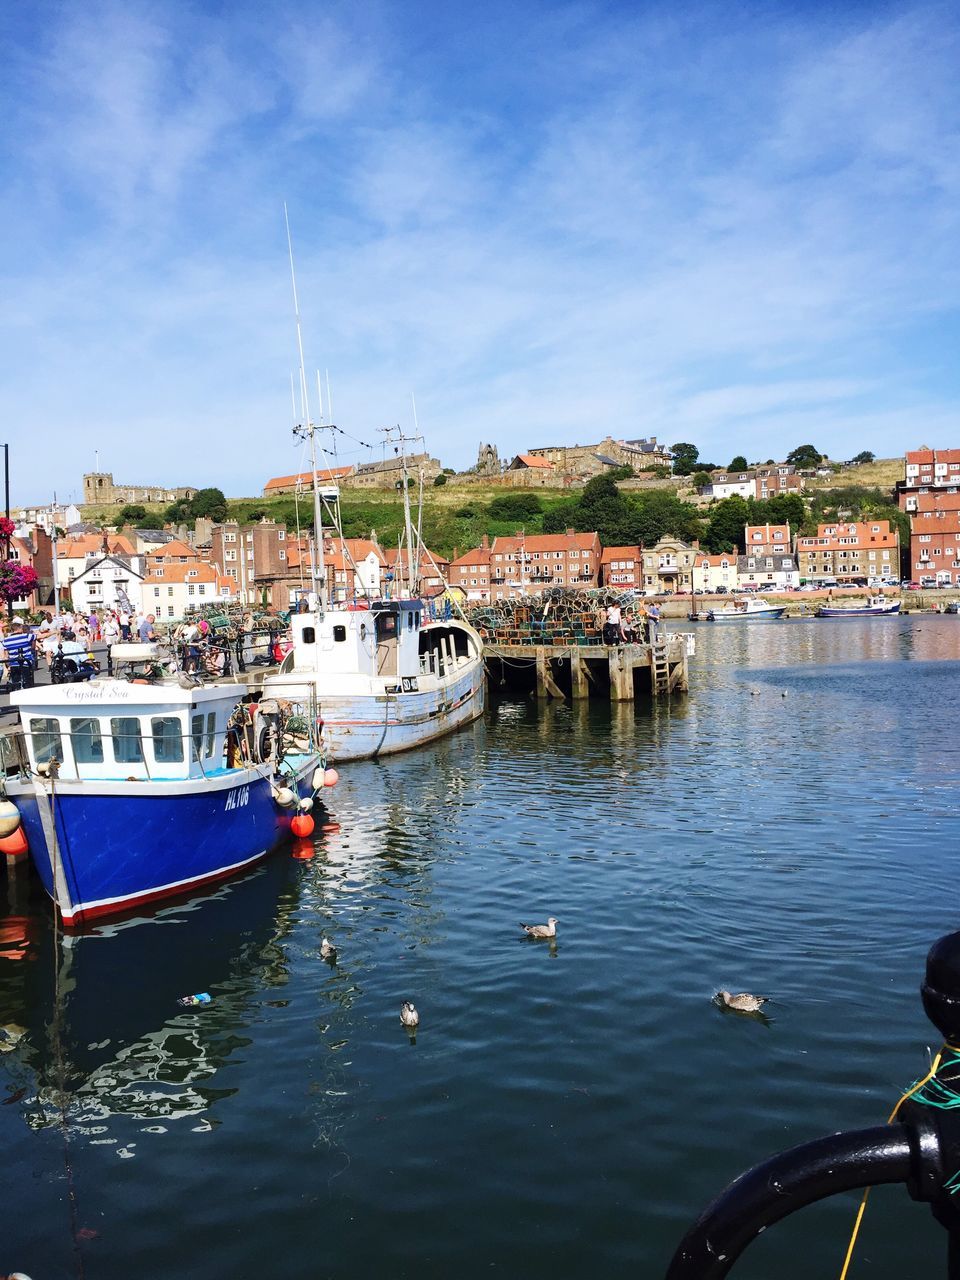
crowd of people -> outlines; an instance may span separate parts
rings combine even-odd
[[[19,620],[0,619],[0,639],[3,657],[0,683],[12,688],[31,687],[37,666],[43,661],[48,671],[52,671],[58,658],[76,659],[87,654],[92,646],[102,644],[109,650],[114,643],[135,640],[146,643],[156,640],[155,615],[123,610],[95,610],[87,614],[67,610],[43,611],[39,622],[31,626]]]
[[[661,615],[659,607],[655,601],[643,601],[635,610],[627,611],[619,603],[612,603],[603,610],[602,619],[602,634],[604,645],[614,645],[642,642],[646,636],[651,643],[660,638],[660,627]]]

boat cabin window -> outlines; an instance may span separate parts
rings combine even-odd
[[[310,645],[315,643],[315,627],[304,627],[301,633],[301,640],[303,644]]]
[[[51,717],[31,718],[30,725],[34,756],[37,764],[46,763],[53,759],[63,761],[63,754],[62,743],[58,719]]]
[[[104,760],[104,750],[101,729],[98,719],[87,717],[70,719],[70,735],[76,764],[102,764]]]
[[[397,620],[396,615],[390,612],[378,612],[375,616],[375,620],[376,638],[378,642],[385,641],[396,637],[397,631]]]
[[[183,743],[180,719],[175,716],[161,716],[151,718],[151,728],[154,758],[157,763],[169,763],[182,762],[184,758]]]
[[[216,712],[209,712],[206,717],[206,732],[204,724],[204,715],[200,712],[191,717],[192,754],[195,761],[200,761],[201,757],[209,759],[213,757],[216,741]]]
[[[346,625],[338,624],[333,626],[333,638],[335,642],[344,642],[346,639]]]
[[[138,717],[114,717],[110,720],[114,759],[119,764],[143,763],[144,758],[140,724]]]

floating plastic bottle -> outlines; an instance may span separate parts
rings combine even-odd
[[[208,1004],[212,1002],[212,998],[210,994],[205,992],[180,997],[178,1002],[181,1006],[190,1007]]]

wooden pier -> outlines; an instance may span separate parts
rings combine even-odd
[[[673,634],[651,643],[629,643],[613,646],[546,643],[542,644],[497,642],[484,644],[484,655],[488,677],[493,685],[504,685],[520,679],[534,680],[537,698],[577,700],[595,696],[607,697],[614,702],[634,700],[637,690],[645,687],[654,698],[688,691],[688,660],[687,637]]]

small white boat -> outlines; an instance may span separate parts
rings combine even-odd
[[[866,603],[861,604],[854,602],[836,605],[821,604],[815,611],[815,616],[822,618],[843,618],[873,616],[889,616],[897,614],[900,609],[900,600],[891,601],[882,595],[869,597]]]
[[[730,602],[719,609],[714,608],[707,612],[705,620],[715,622],[736,622],[770,620],[779,619],[785,611],[785,606],[772,606],[762,598],[751,596],[736,596]]]

